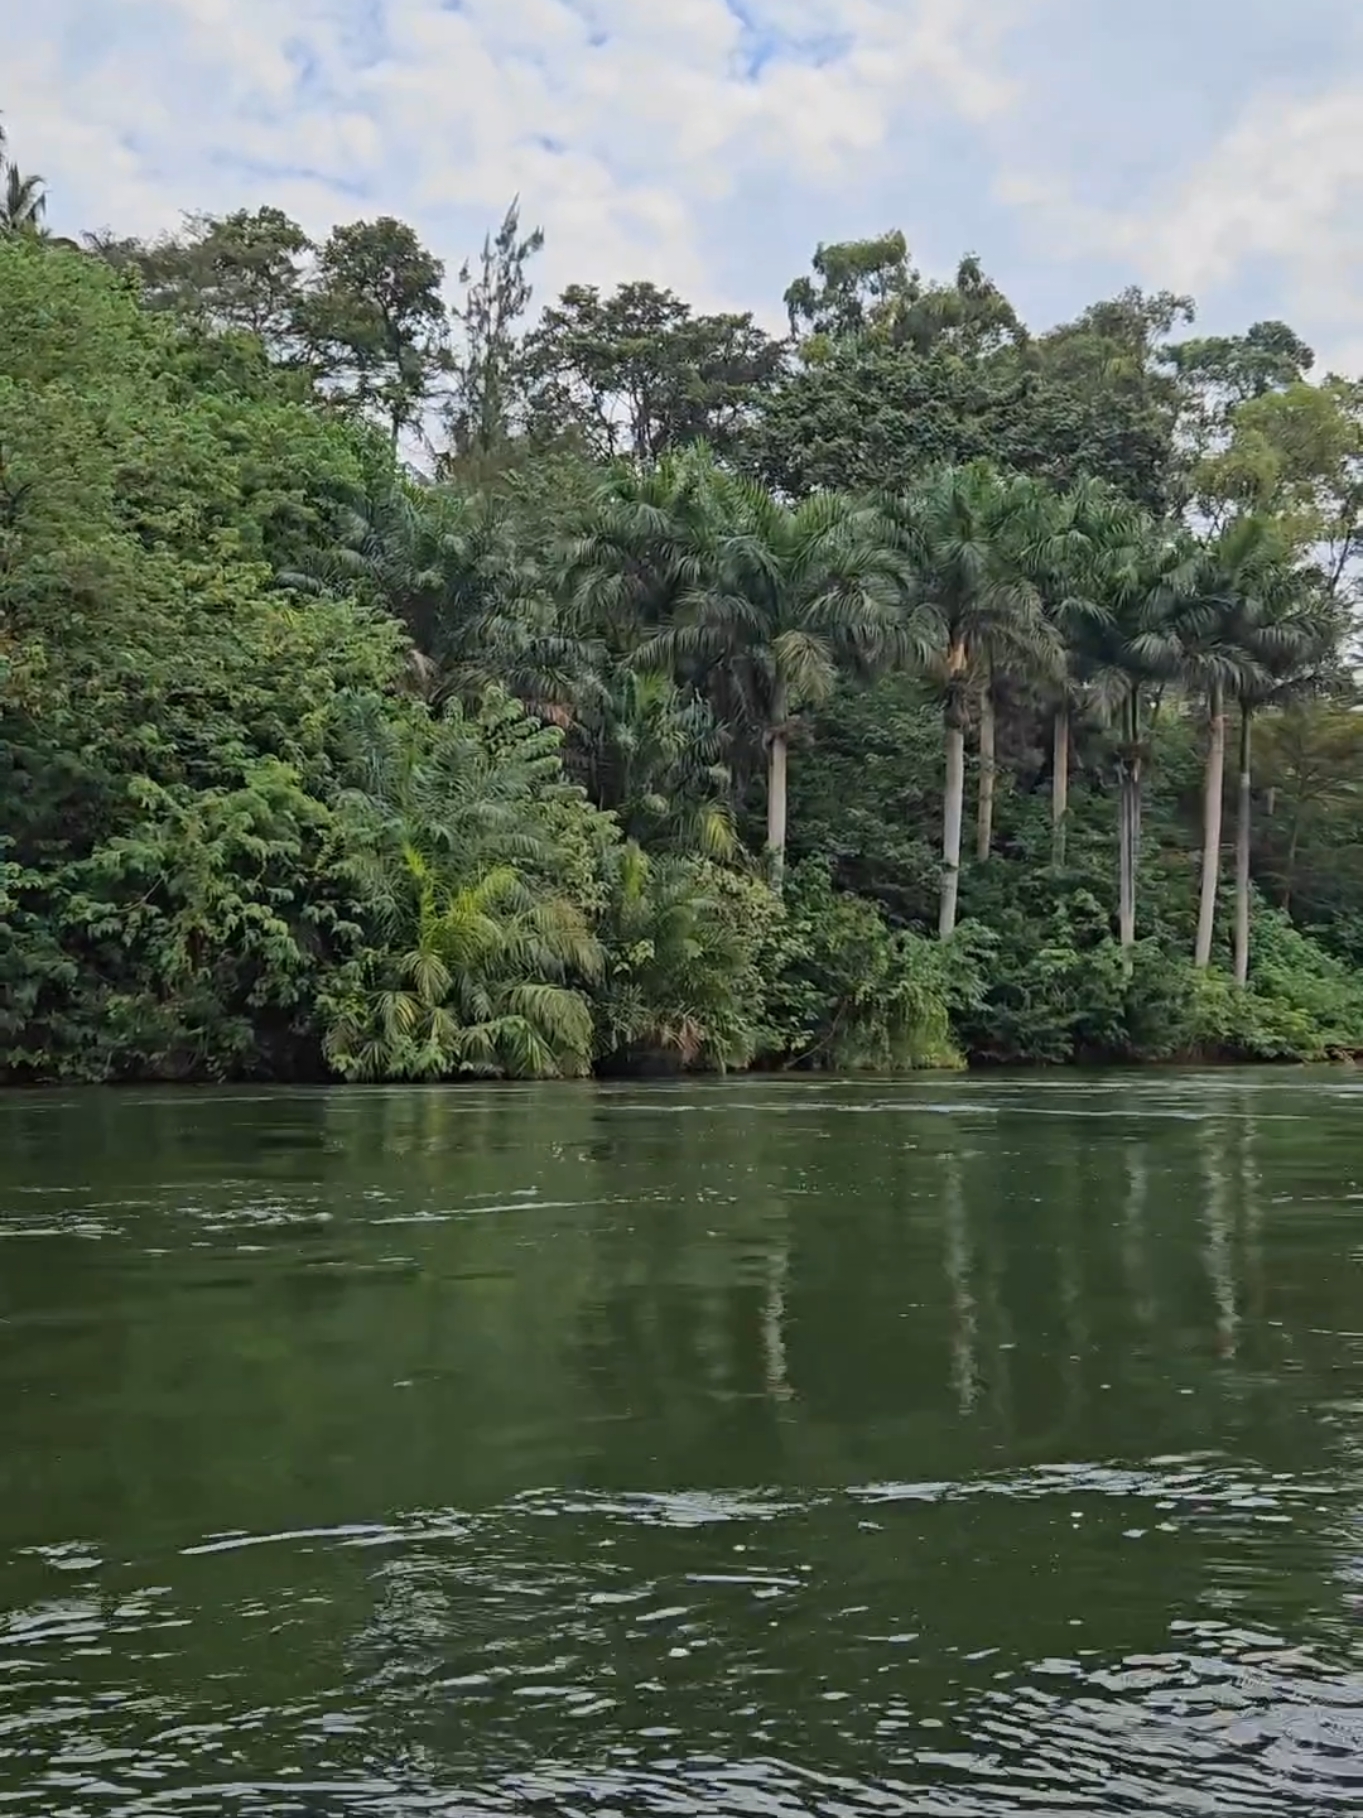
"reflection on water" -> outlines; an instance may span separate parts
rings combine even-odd
[[[1345,1074],[846,1085],[739,1082],[652,1088],[16,1097],[0,1100],[0,1811],[46,1818],[517,1813],[1323,1814],[1363,1800],[1363,1296],[1363,1092]]]

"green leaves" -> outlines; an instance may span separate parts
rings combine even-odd
[[[565,811],[603,854],[614,830],[562,781],[554,734],[529,722],[504,698],[490,693],[479,716],[467,719],[456,706],[437,722],[417,712],[376,722],[372,711],[352,724],[357,784],[340,798],[341,825],[368,945],[320,994],[328,1062],[347,1078],[438,1078],[473,1072],[528,1077],[571,1075],[587,1070],[593,1051],[593,1019],[583,988],[602,971],[602,952],[585,913],[560,887],[571,858],[560,830]]]
[[[951,1013],[980,989],[968,965],[914,934],[892,932],[872,903],[836,891],[826,868],[813,859],[798,866],[788,880],[782,916],[771,925],[761,963],[768,982],[766,1013],[769,1051],[781,1066],[811,1069],[896,1071],[961,1065],[951,1030]]]
[[[1258,713],[1264,778],[1241,821],[1263,893],[1317,923],[1342,956],[1360,956],[1356,752],[1344,651],[1361,501],[1356,387],[1306,384],[1306,350],[1272,323],[1235,342],[1163,347],[1187,301],[1129,292],[1034,340],[973,257],[944,285],[921,280],[900,238],[825,247],[789,299],[803,346],[773,342],[744,317],[705,317],[649,285],[568,292],[526,342],[517,329],[538,241],[511,210],[466,288],[463,353],[450,355],[440,262],[391,219],[339,227],[319,249],[277,210],[198,218],[155,247],[106,240],[85,258],[29,232],[0,234],[0,1075],[9,1078],[553,1077],[602,1068],[919,1065],[954,1060],[1338,1052],[1353,1039],[1357,1009],[1336,968],[1265,909],[1250,987],[1231,1007],[1186,965],[1197,835],[1198,700],[1205,696],[1217,755],[1204,784],[1203,876],[1216,882],[1224,705]],[[457,449],[434,484],[399,470],[393,442],[425,421],[449,372]],[[1191,529],[1164,516],[1189,462],[1206,519]],[[1204,887],[1198,953],[1215,947],[1215,890]],[[629,454],[601,473],[580,452]]]
[[[701,439],[724,451],[731,451],[780,372],[782,349],[747,314],[697,315],[678,297],[649,283],[628,283],[604,299],[593,286],[573,285],[547,310],[523,347],[529,435],[538,445],[573,445],[601,462],[626,454],[641,462],[654,461]]]
[[[608,895],[602,922],[606,966],[593,994],[597,1013],[597,1058],[606,1070],[645,1068],[724,1070],[749,1064],[763,1038],[762,1008],[768,984],[761,962],[762,939],[779,914],[776,900],[765,886],[705,860],[647,857],[637,846],[627,845],[610,855]]]

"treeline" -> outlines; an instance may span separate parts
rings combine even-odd
[[[1196,339],[1188,299],[1132,291],[1034,335],[972,257],[944,284],[915,272],[902,236],[822,248],[785,296],[789,334],[771,336],[749,315],[705,315],[650,284],[572,288],[535,316],[532,264],[542,242],[514,209],[456,282],[403,222],[342,225],[319,244],[274,209],[195,219],[161,241],[48,235],[41,182],[6,167],[0,218],[0,1079],[405,1079],[702,1068],[1330,1057],[1363,1051],[1363,735],[1349,656],[1363,493],[1363,391],[1351,380],[1312,377],[1312,352],[1282,323]]]

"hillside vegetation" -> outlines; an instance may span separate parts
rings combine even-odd
[[[822,247],[785,297],[790,332],[776,338],[747,315],[705,315],[651,284],[571,288],[541,311],[530,294],[539,236],[509,217],[455,282],[406,225],[388,218],[339,226],[320,245],[272,208],[194,219],[164,241],[53,238],[40,184],[10,167],[0,218],[0,1081],[435,1079],[694,1069],[1329,1058],[1363,1050],[1363,736],[1350,659],[1363,495],[1363,389],[1329,374],[1283,323],[1198,339],[1188,299],[1129,291],[1048,332],[1031,332],[973,257],[946,283],[921,277],[901,236]]]

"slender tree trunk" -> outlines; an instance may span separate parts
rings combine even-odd
[[[1057,708],[1053,724],[1052,821],[1053,863],[1058,867],[1064,865],[1066,859],[1070,754],[1070,722],[1068,702],[1062,702]]]
[[[1139,746],[1140,722],[1139,697],[1133,697],[1126,707],[1125,745],[1119,784],[1119,937],[1125,968],[1130,972],[1136,933],[1136,911],[1140,845],[1142,767]]]
[[[946,771],[943,824],[943,867],[940,891],[939,938],[948,939],[955,930],[958,903],[965,776],[965,734],[958,710],[949,703],[946,714],[945,740],[946,748]]]
[[[768,802],[767,843],[771,877],[774,888],[779,892],[783,882],[787,826],[787,795],[788,745],[785,730],[771,734],[768,764]]]
[[[980,704],[979,751],[980,762],[976,834],[976,857],[981,862],[987,861],[991,855],[993,815],[996,773],[996,718],[991,682],[986,680]]]
[[[1290,914],[1295,887],[1295,878],[1302,827],[1302,808],[1299,800],[1294,809],[1292,827],[1286,864],[1286,875],[1284,880],[1283,911]]]
[[[1132,781],[1128,768],[1124,766],[1119,782],[1119,933],[1120,945],[1126,964],[1130,966],[1130,955],[1135,939],[1135,867],[1133,801]]]
[[[1237,796],[1234,964],[1235,984],[1241,990],[1247,987],[1250,953],[1250,898],[1252,787],[1251,708],[1247,702],[1241,702]]]
[[[1220,874],[1226,730],[1224,695],[1218,683],[1210,691],[1208,701],[1208,721],[1209,739],[1204,778],[1203,840],[1200,902],[1194,961],[1196,968],[1207,969],[1211,958]]]

